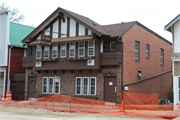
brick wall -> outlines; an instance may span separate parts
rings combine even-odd
[[[138,80],[137,74],[139,70],[143,74],[141,79],[145,79],[151,76],[167,71],[172,69],[171,61],[172,47],[171,45],[154,35],[143,28],[137,25],[136,25],[131,29],[124,35],[122,39],[123,43],[123,84],[133,82]],[[152,92],[158,92],[159,88],[163,88],[167,89],[165,94],[168,94],[169,86],[172,86],[172,75],[170,74],[164,74],[163,77],[152,78],[151,82],[149,80],[141,84],[141,87],[146,88],[147,89],[142,89],[139,91],[143,92],[148,93]],[[139,55],[139,61],[135,60],[135,41],[138,41],[140,44],[140,48],[139,46],[140,51]],[[164,49],[164,65],[160,65],[160,52],[161,48]],[[146,44],[150,44],[150,57],[146,59]],[[138,92],[139,89],[132,87],[135,89],[130,88],[131,93],[132,92]],[[153,86],[155,90],[153,90],[148,86]],[[157,81],[161,81],[164,83],[159,82]],[[151,90],[146,90],[149,89]]]

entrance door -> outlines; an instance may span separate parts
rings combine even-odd
[[[110,102],[115,102],[116,100],[116,89],[115,91],[116,87],[116,77],[104,77],[104,100]]]
[[[25,82],[23,81],[11,81],[10,88],[12,92],[12,99],[15,100],[24,100],[25,88]]]
[[[36,97],[36,89],[37,77],[36,77],[32,76],[34,77],[29,77],[28,82],[28,93],[29,99],[37,98]]]

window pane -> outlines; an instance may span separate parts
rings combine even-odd
[[[77,92],[76,90],[77,93],[75,94],[80,94],[80,86],[77,86]]]
[[[73,42],[74,43],[70,43],[70,49],[75,49],[75,43]]]
[[[81,85],[81,79],[79,78],[77,78],[77,85]]]
[[[89,47],[93,47],[94,45],[94,41],[89,41]]]
[[[88,85],[88,78],[84,78],[84,85]]]
[[[61,56],[65,56],[65,52],[67,52],[65,50],[61,50]]]
[[[43,87],[43,92],[46,93],[46,88],[48,87],[44,86]]]
[[[49,93],[52,93],[53,91],[53,78],[50,78],[49,81]]]
[[[41,50],[41,46],[39,45],[37,45],[37,50]]]
[[[55,93],[59,93],[59,86],[55,86]]]
[[[79,47],[84,47],[84,42],[79,42]]]
[[[74,49],[70,49],[70,56],[74,56],[75,50]]]
[[[94,85],[95,87],[95,78],[91,78],[91,85],[93,86]]]
[[[53,50],[57,50],[57,44],[53,44]]]
[[[41,57],[41,51],[37,51],[37,56],[38,58]]]
[[[57,50],[53,50],[53,56],[51,57],[57,57]]]
[[[89,48],[89,55],[93,55],[94,51],[94,48]]]
[[[87,94],[88,92],[87,91],[88,87],[86,86],[84,86],[83,90],[83,94]]]
[[[45,50],[49,50],[49,47],[44,47]]]
[[[92,95],[95,94],[95,87],[91,87],[91,93]]]
[[[79,49],[79,56],[84,56],[84,49]]]

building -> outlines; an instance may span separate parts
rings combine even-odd
[[[164,29],[172,33],[173,43],[172,55],[171,60],[172,58],[173,73],[172,71],[173,79],[173,86],[174,100],[174,104],[180,104],[180,14],[176,17],[165,26]]]
[[[0,79],[0,96],[4,97],[7,95],[5,95],[7,90],[11,90],[12,92],[12,99],[16,100],[23,99],[24,99],[25,83],[24,85],[25,77],[25,68],[22,67],[22,57],[24,57],[24,49],[23,45],[21,41],[33,30],[34,30],[34,28],[16,23],[10,21],[9,16],[10,18],[10,13],[6,12],[1,12],[0,15]]]
[[[161,96],[165,95],[168,99],[170,95],[170,86],[172,86],[171,65],[171,61],[170,57],[172,53],[172,44],[168,41],[146,27],[137,21],[108,25],[100,25],[94,21],[88,18],[69,11],[62,8],[58,8],[46,19],[32,32],[21,42],[28,46],[27,53],[27,57],[23,57],[23,65],[26,69],[25,94],[26,99],[32,99],[53,94],[60,94],[78,97],[102,100],[112,102],[120,103],[122,99],[122,92],[124,89],[128,91],[143,93],[155,93],[155,92]]]

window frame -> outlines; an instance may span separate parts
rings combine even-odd
[[[40,45],[36,45],[36,59],[41,59],[42,55],[42,46]],[[37,52],[40,52],[40,57],[37,57]],[[37,50],[37,46],[40,46],[41,49],[39,50]]]
[[[82,95],[82,91],[81,93],[82,89],[82,77],[76,77],[75,92],[75,95]],[[77,94],[77,78],[80,78],[81,79],[80,90],[80,94]]]
[[[76,43],[75,42],[70,42],[69,45],[69,57],[75,57],[75,55],[76,51],[75,53],[76,47]],[[70,56],[70,50],[73,48],[70,48],[71,44],[72,43],[74,43],[74,56]]]
[[[54,94],[54,81],[54,77],[48,77],[48,94]],[[52,93],[49,92],[50,88],[50,84],[49,81],[50,83],[50,78],[52,78],[53,80],[52,89]]]
[[[44,46],[44,58],[46,59],[50,57],[50,47]],[[45,57],[45,52],[48,51],[48,57]],[[48,50],[45,50],[45,48],[48,48]]]
[[[88,41],[88,56],[95,56],[95,43],[94,38],[92,41]],[[89,55],[89,49],[92,48],[93,48],[93,55]],[[90,42],[93,42],[93,46],[91,48],[89,45]]]
[[[48,77],[43,77],[42,86],[42,94],[47,94],[48,92],[47,93],[48,89]],[[46,91],[47,92],[43,92],[44,88],[43,90],[44,84],[43,85],[44,81],[44,78],[47,78]]]
[[[164,49],[161,48],[160,50],[160,63],[161,65],[164,65]],[[161,55],[162,52],[163,52],[163,54]],[[163,61],[161,62],[161,61]],[[162,63],[163,62],[163,63]]]
[[[66,51],[67,45],[66,43],[61,43],[60,54],[60,58],[66,58],[66,53],[67,49]],[[65,50],[65,56],[62,56],[61,51],[64,50]],[[65,44],[65,49],[62,49],[62,44]]]
[[[57,81],[59,82],[59,89],[58,93],[55,93],[55,89],[56,85],[55,82],[56,84],[55,77],[59,77],[60,78],[59,76],[55,76],[54,79],[54,94],[60,94],[60,87],[61,85],[60,84],[61,80]]]
[[[52,58],[58,58],[58,43],[54,43],[53,45],[52,43]],[[57,47],[57,52],[56,57],[53,57],[53,50],[54,52],[53,46],[56,45]]]
[[[90,90],[89,95],[96,95],[96,77],[90,77],[90,81],[89,79],[90,83]],[[91,94],[91,78],[95,78],[95,94]]]
[[[89,77],[83,77],[82,82],[83,80],[82,85],[82,95],[89,95]],[[84,78],[87,78],[88,81],[87,84],[88,82],[87,87],[87,94],[84,94]]]
[[[150,58],[150,45],[148,44],[146,44],[146,57],[149,58]],[[147,51],[147,47],[148,45],[148,49]],[[148,52],[148,57],[147,55]]]
[[[115,50],[116,48],[116,42],[110,42],[110,50]],[[111,49],[112,44],[114,44],[114,49]]]
[[[139,60],[140,56],[140,42],[136,41],[135,42],[135,60]],[[136,49],[136,43],[138,43],[138,49],[137,51]],[[137,52],[138,54],[138,58],[136,58],[136,50]]]
[[[78,53],[78,57],[84,57],[85,55],[85,45],[85,41],[80,41],[82,42],[78,42]],[[82,49],[83,49],[83,53],[84,53],[83,55],[80,55],[80,51],[79,50]],[[83,42],[84,43],[84,47],[80,47],[80,43]]]

